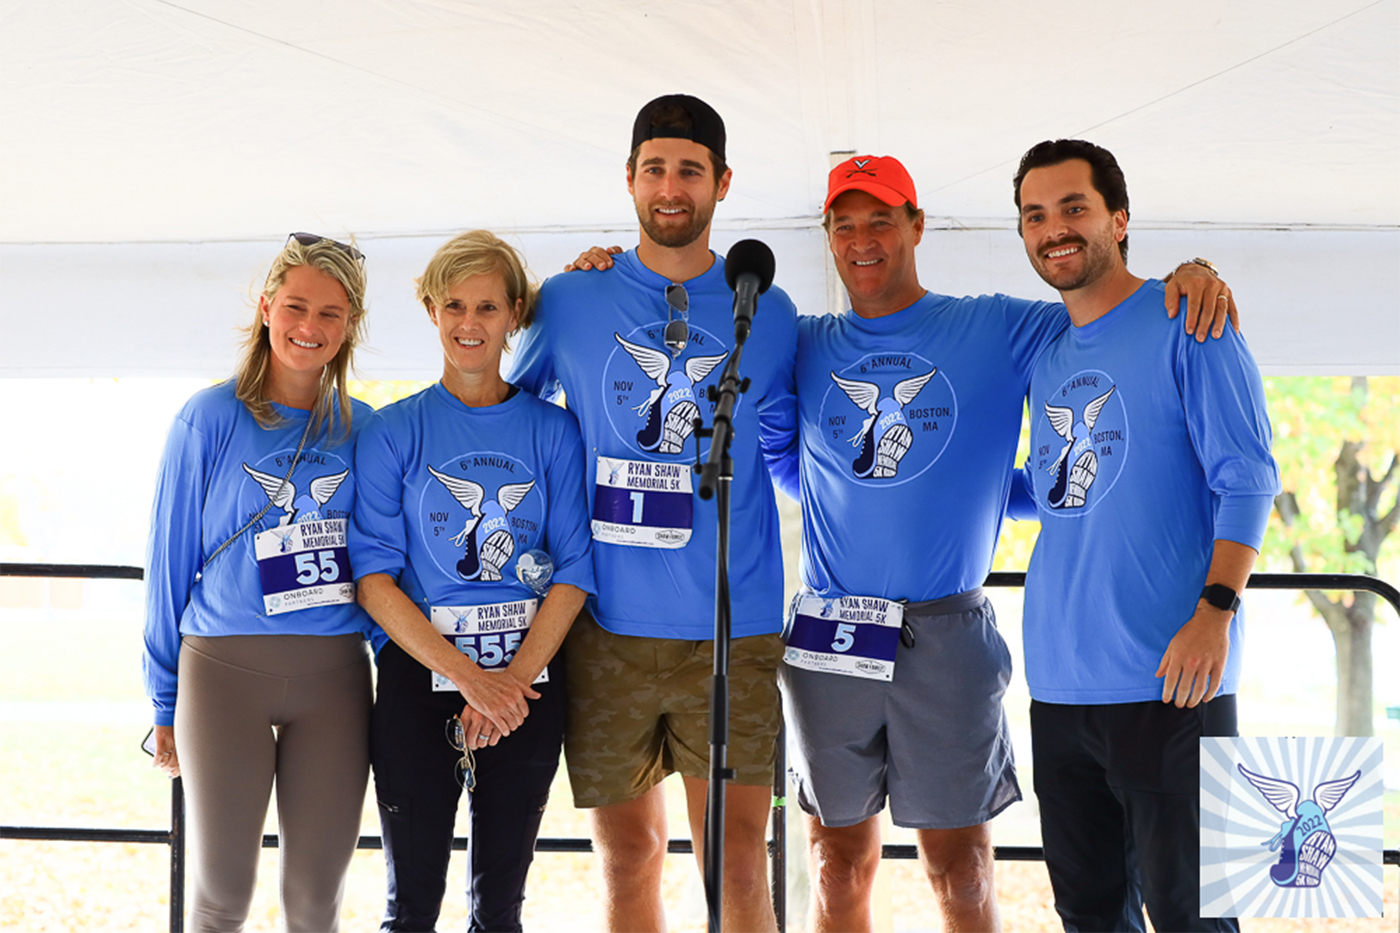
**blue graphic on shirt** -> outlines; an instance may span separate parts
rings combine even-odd
[[[1035,485],[1046,506],[1056,510],[1087,512],[1109,492],[1120,473],[1128,450],[1126,415],[1114,381],[1101,371],[1081,371],[1065,381],[1043,404],[1043,416],[1035,419],[1031,440],[1037,469],[1054,477],[1047,490],[1039,480]]]
[[[519,544],[532,545],[538,536],[542,507],[537,494],[526,510],[521,507],[535,487],[535,480],[487,484],[440,471],[429,465],[427,470],[438,482],[425,488],[423,500],[429,527],[433,527],[433,538],[429,539],[430,551],[440,567],[445,563],[453,563],[456,576],[464,581],[499,582],[506,576],[506,568]],[[458,458],[459,464],[485,466],[493,473],[523,471],[523,466],[513,459],[494,455],[473,454]],[[460,530],[452,534],[455,521],[449,511],[434,507],[433,499],[442,502],[440,492],[430,498],[432,490],[445,490],[465,512]],[[487,489],[494,486],[494,498],[488,498]]]
[[[1270,868],[1270,879],[1279,887],[1318,887],[1321,883],[1322,873],[1335,856],[1337,843],[1325,814],[1337,806],[1361,775],[1360,769],[1349,777],[1317,783],[1312,800],[1301,801],[1301,789],[1290,781],[1252,772],[1241,765],[1237,765],[1240,772],[1274,808],[1286,816],[1277,834],[1260,845],[1268,845],[1271,852],[1279,850],[1279,861]]]
[[[917,354],[889,353],[869,355],[840,371],[828,371],[833,385],[823,398],[818,415],[819,434],[837,458],[850,457],[850,476],[880,485],[900,484],[917,476],[939,459],[952,437],[958,417],[956,396],[946,376],[931,362]]]
[[[274,507],[281,508],[284,514],[279,519],[278,526],[282,526],[323,519],[322,509],[329,501],[349,474],[348,468],[335,474],[321,476],[308,481],[306,494],[299,494],[296,484],[291,478],[286,479],[255,469],[244,462],[243,468],[261,487]],[[284,550],[288,538],[284,537]]]
[[[915,399],[937,371],[936,367],[925,374],[909,378],[896,383],[888,396],[882,396],[881,387],[875,383],[842,378],[832,371],[831,377],[856,406],[867,413],[859,432],[850,442],[861,449],[852,466],[856,477],[890,478],[897,474],[899,463],[908,452],[913,440],[913,434],[904,415],[904,408]]]
[[[632,342],[615,333],[614,338],[632,358],[645,376],[656,384],[643,401],[630,407],[645,423],[635,434],[636,445],[643,451],[673,454],[681,452],[687,439],[693,434],[694,421],[700,415],[695,388],[728,357],[728,352],[690,357],[682,363],[668,352]],[[626,382],[627,390],[632,391],[632,382]],[[615,381],[615,387],[619,387],[622,381]]]

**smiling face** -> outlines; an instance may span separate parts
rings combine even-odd
[[[863,190],[849,190],[838,196],[831,204],[828,238],[835,265],[851,299],[853,310],[862,317],[879,317],[909,307],[924,294],[917,277],[915,249],[921,240],[924,227],[922,216],[912,220],[904,205],[891,206]]]
[[[448,288],[444,304],[429,303],[428,315],[437,326],[445,358],[445,379],[459,377],[471,380],[483,376],[499,378],[500,359],[508,335],[517,328],[524,301],[508,302],[504,277],[498,271],[459,279]]]
[[[632,194],[643,233],[659,246],[677,249],[688,246],[707,233],[716,204],[727,195],[731,172],[727,170],[720,179],[715,178],[709,150],[703,145],[687,139],[659,138],[645,141],[638,147],[635,172],[628,170],[628,191]]]
[[[1127,233],[1127,211],[1109,212],[1102,195],[1093,187],[1090,163],[1080,159],[1071,160],[1030,170],[1021,182],[1020,193],[1021,206],[1020,221],[1021,234],[1030,261],[1041,278],[1061,292],[1074,291],[1091,285],[1123,266],[1118,244]]]
[[[273,377],[319,375],[323,369],[338,353],[345,339],[350,315],[349,303],[345,289],[334,277],[312,266],[295,266],[288,270],[282,285],[270,301],[263,295],[258,301],[271,346]]]

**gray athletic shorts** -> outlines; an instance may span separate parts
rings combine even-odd
[[[951,829],[983,824],[1021,797],[1002,700],[1012,669],[1010,654],[997,629],[993,609],[980,588],[938,600],[908,604],[904,618],[914,638],[910,648],[907,630],[897,650],[892,682],[779,666],[792,770],[800,807],[829,827],[853,826],[882,811],[888,795],[894,824],[917,829]]]

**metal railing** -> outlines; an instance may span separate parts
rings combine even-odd
[[[185,846],[185,813],[181,779],[172,780],[170,830],[136,830],[71,827],[0,826],[0,839],[51,841],[164,844],[170,846],[170,933],[182,933],[184,926]],[[1260,573],[1252,575],[1247,588],[1266,590],[1342,590],[1371,592],[1386,600],[1400,616],[1400,590],[1385,581],[1369,576],[1353,574],[1283,574]],[[786,929],[786,843],[785,820],[786,769],[783,736],[779,735],[775,771],[772,830],[769,842],[772,893],[779,931]],[[143,568],[117,565],[76,564],[0,563],[0,576],[20,577],[143,580]],[[584,838],[538,838],[536,852],[592,853],[592,841]],[[1043,848],[1034,846],[995,846],[995,859],[1005,861],[1044,861]],[[989,574],[985,586],[1016,588],[1024,587],[1024,572],[997,572]],[[918,855],[915,845],[887,844],[882,846],[882,859],[916,859]],[[693,850],[690,839],[670,839],[667,846],[667,854],[691,854]],[[359,836],[357,849],[382,849],[381,836]],[[1400,849],[1384,849],[1383,864],[1400,866]],[[263,836],[263,848],[277,848],[278,836],[271,834]],[[467,837],[454,837],[453,850],[466,850]]]

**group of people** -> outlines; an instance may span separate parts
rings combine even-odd
[[[277,786],[284,914],[289,930],[334,930],[371,765],[389,872],[384,930],[432,930],[439,916],[461,790],[471,794],[469,897],[472,930],[517,930],[535,839],[562,745],[575,804],[589,810],[609,929],[665,929],[660,883],[668,836],[661,780],[680,771],[700,865],[707,791],[717,517],[696,500],[691,472],[712,387],[735,348],[723,259],[709,249],[712,215],[731,185],[722,117],[697,97],[670,94],[647,103],[635,118],[626,175],[641,227],[635,250],[591,250],[536,292],[517,253],[483,230],[457,236],[434,255],[416,288],[445,356],[441,382],[375,413],[347,396],[345,375],[364,320],[364,258],[352,244],[294,233],[269,273],[235,378],[195,395],[176,419],[161,466],[149,553],[146,682],[155,707],[156,765],[185,779],[191,825],[192,929],[239,929],[248,913],[269,794]],[[1026,589],[1026,665],[1046,862],[1065,929],[1141,929],[1144,902],[1156,929],[1237,929],[1233,920],[1198,917],[1198,738],[1234,734],[1240,639],[1239,603],[1278,482],[1257,366],[1234,329],[1232,294],[1207,260],[1190,260],[1160,282],[1127,271],[1127,187],[1114,156],[1089,142],[1059,139],[1027,151],[1013,185],[1027,257],[1064,303],[940,296],[920,286],[914,256],[925,227],[913,180],[894,157],[857,156],[832,169],[823,214],[832,258],[852,303],[845,315],[800,316],[779,287],[762,294],[742,362],[748,386],[733,415],[730,708],[722,917],[726,930],[774,930],[765,837],[778,732],[787,722],[797,799],[809,822],[815,930],[869,930],[881,809],[911,829],[949,929],[998,929],[989,820],[1021,797],[1001,701],[1013,664],[982,588],[1003,516],[1042,521]],[[802,502],[802,590],[784,612],[775,486]],[[1026,399],[1033,443],[1026,464],[1013,464]],[[366,641],[379,669],[372,702]]]

